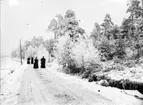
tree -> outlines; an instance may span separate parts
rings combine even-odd
[[[34,47],[38,47],[42,44],[43,44],[44,41],[42,36],[36,37],[34,36],[32,40],[31,41],[31,45]]]
[[[71,64],[69,63],[73,63],[71,61],[71,56],[70,56],[72,52],[71,50],[73,46],[73,44],[69,37],[63,36],[61,36],[58,40],[58,42],[56,46],[57,48],[56,53],[55,51],[56,55],[55,53],[57,59],[58,59],[59,64],[64,65],[62,66],[67,67]]]
[[[140,43],[139,45],[140,41],[139,42],[140,38],[139,35],[140,29],[139,31],[140,27],[139,29],[138,27],[140,23],[139,20],[142,20],[143,16],[143,10],[139,4],[140,4],[140,1],[136,0],[131,0],[128,5],[129,5],[128,10],[127,8],[127,13],[130,13],[129,19],[131,19],[131,23],[130,28],[132,33],[131,34],[133,41],[134,39],[135,47],[134,45],[135,49],[137,49],[138,52],[137,57],[138,58],[137,61],[139,61],[140,57]]]
[[[29,41],[25,41],[23,45],[23,49],[26,51],[31,44],[31,42]]]
[[[15,58],[16,56],[17,58],[16,50],[14,50],[13,52],[12,50],[11,57]]]
[[[99,24],[97,23],[95,23],[94,26],[94,28],[92,32],[91,33],[90,37],[94,39],[92,40],[100,40],[101,35],[100,37],[101,34],[100,31],[101,33],[101,28]]]
[[[102,30],[103,35],[107,37],[108,40],[110,40],[110,36],[111,38],[109,31],[110,33],[110,31],[114,25],[114,23],[112,21],[110,14],[106,14],[105,19],[104,17],[104,22],[100,25],[104,28],[102,28],[103,32]]]
[[[51,19],[49,26],[48,25],[48,30],[53,31],[55,36],[54,38],[56,39],[57,29],[57,22],[54,18],[52,21]]]
[[[26,51],[25,52],[25,56],[29,57],[33,57],[35,55],[34,48],[30,45]]]
[[[64,16],[60,15],[61,14],[56,15],[57,20],[55,19],[54,19],[51,21],[49,27],[48,25],[48,30],[53,31],[55,33],[56,37],[56,39],[57,39],[62,36],[66,36],[66,35],[70,37],[72,41],[76,42],[79,37],[84,36],[82,35],[86,32],[80,27],[79,28],[79,24],[77,20],[76,19],[75,12],[71,10],[67,10]]]
[[[49,39],[48,41],[47,39],[44,43],[44,45],[49,54],[49,58],[48,60],[50,63],[50,58],[53,53],[54,49],[54,45],[55,41],[54,39]]]
[[[98,63],[96,62],[100,60],[98,58],[99,54],[97,48],[96,49],[90,41],[91,40],[89,39],[80,39],[78,43],[77,43],[72,47],[72,51],[71,58],[74,59],[75,63],[76,61],[76,65],[78,68],[82,68],[82,70],[83,70],[88,67],[91,63],[93,64]],[[80,72],[83,73],[83,71]],[[88,41],[86,40],[90,40]]]
[[[89,38],[90,38],[95,48],[97,48],[99,44],[100,44],[103,39],[103,37],[101,33],[101,26],[97,23],[95,23],[94,26],[93,31],[91,33]]]
[[[71,10],[67,10],[65,16],[65,20],[67,24],[65,34],[66,34],[70,37],[73,42],[77,42],[78,38],[84,35],[85,31],[80,27],[79,26],[78,20],[76,20],[75,12]]]
[[[140,18],[138,17],[143,16],[142,7],[138,4],[140,4],[140,1],[138,0],[130,0],[128,4],[127,14],[128,13],[130,13],[130,17],[133,19],[136,18]]]

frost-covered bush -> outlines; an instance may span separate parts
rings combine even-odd
[[[71,71],[70,70],[70,69],[75,68],[75,63],[73,59],[71,58],[72,50],[71,51],[73,44],[71,40],[70,40],[68,36],[61,36],[58,40],[57,44],[56,45],[56,49],[55,53],[57,54],[55,54],[59,64],[63,65],[63,68],[68,70],[69,72],[73,72]]]
[[[89,78],[91,74],[91,71],[93,70],[89,70],[85,71],[82,75],[82,78],[85,79]]]
[[[125,50],[127,58],[131,58],[133,55],[133,51],[130,47],[126,47],[128,48],[125,48]]]
[[[109,84],[107,80],[99,80],[101,81],[97,82],[97,84],[104,86],[109,86]]]
[[[81,68],[77,66],[75,59],[72,58],[72,49],[74,45],[74,44],[70,39],[68,36],[63,36],[59,38],[56,48],[57,48],[56,54],[56,58],[58,59],[59,64],[63,65],[63,71],[67,73],[79,73],[81,69],[79,69]]]
[[[90,43],[90,41],[86,39],[81,38],[80,40],[79,38],[77,42],[73,42],[70,38],[69,36],[61,36],[58,40],[58,42],[56,46],[57,50],[55,56],[56,54],[56,58],[57,58],[59,63],[64,67],[71,73],[80,73],[82,74],[86,69],[87,71],[89,67],[92,71],[95,70],[96,72],[97,68],[98,67],[93,68],[93,65],[98,63],[99,63],[98,51],[97,49],[93,47],[92,43]]]
[[[101,70],[99,66],[96,65],[99,65],[99,60],[100,62],[98,50],[95,48],[90,40],[91,39],[81,39],[83,38],[79,39],[77,43],[75,43],[74,47],[72,49],[72,53],[71,58],[75,61],[77,68],[80,68],[80,72],[82,75],[83,73],[82,78],[86,78],[90,76],[89,75],[97,71],[100,71]]]
[[[82,68],[80,67],[88,68],[88,66],[90,66],[92,64],[96,64],[99,60],[98,54],[99,54],[97,49],[95,48],[94,47],[92,43],[91,44],[89,40],[81,39],[76,43],[75,43],[74,47],[72,49],[72,57],[71,55],[72,59],[74,59],[77,65],[77,67]]]
[[[115,46],[112,44],[108,42],[110,41],[103,41],[99,44],[98,49],[100,52],[100,56],[101,54],[100,59],[101,61],[105,60],[104,61],[108,60],[112,60],[114,56],[115,50]]]
[[[70,60],[70,52],[71,54],[70,48],[69,41],[68,37],[63,36],[59,38],[57,43],[56,44],[56,54],[55,54],[57,59],[58,59],[59,64],[63,64],[61,65],[66,66],[68,63],[69,58]]]

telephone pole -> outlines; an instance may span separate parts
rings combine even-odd
[[[22,51],[21,42],[21,38],[20,41],[20,54],[21,66],[22,64]]]

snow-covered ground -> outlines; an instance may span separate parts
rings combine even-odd
[[[1,57],[1,63],[0,61],[1,65],[0,70],[1,74],[0,78],[1,82],[0,100],[0,103],[3,105],[19,105],[17,104],[18,100],[17,99],[18,91],[20,87],[19,87],[21,82],[21,78],[24,71],[24,68],[28,65],[25,65],[25,63],[21,66],[20,62],[18,62],[9,57]]]
[[[109,72],[107,72],[108,77],[110,77],[115,80],[127,79],[131,81],[139,82],[143,83],[143,67],[139,66],[135,66],[137,67],[128,68],[124,68],[126,69],[121,71],[115,70],[113,70]]]
[[[83,80],[76,76],[71,76],[63,73],[59,71],[57,71],[58,65],[54,63],[48,64],[46,69],[36,69],[38,70],[33,69],[32,65],[28,65],[24,63],[21,67],[20,63],[19,63],[9,59],[8,61],[5,61],[6,66],[1,71],[2,76],[1,77],[1,96],[0,101],[1,105],[143,105],[143,95],[136,91],[126,91],[127,93],[126,95],[122,90],[115,88],[107,87],[103,87],[98,85],[94,83],[90,83],[85,80]],[[11,74],[11,70],[15,70],[12,72]]]
[[[119,80],[124,79],[124,80],[126,79],[131,81],[143,83],[143,63],[141,64],[137,64],[132,67],[129,67],[123,66],[120,64],[116,64],[112,61],[109,61],[102,64],[102,65],[104,69],[103,72],[99,72],[98,74],[100,75],[104,75],[109,77],[114,80]]]

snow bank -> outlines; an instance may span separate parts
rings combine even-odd
[[[22,66],[21,66],[19,62],[16,62],[12,60],[9,57],[2,66],[4,67],[2,68],[1,69],[1,92],[0,96],[1,94],[0,101],[1,105],[16,105],[18,103],[17,96],[19,94],[18,92],[20,87],[21,79],[22,75],[24,71],[27,66],[25,62]]]
[[[120,89],[112,87],[105,87],[98,85],[94,82],[91,82],[93,83],[86,81],[88,80],[84,80],[77,76],[74,76],[68,75],[62,72],[60,72],[57,64],[53,63],[53,64],[52,66],[52,62],[51,65],[48,69],[47,67],[47,71],[49,71],[53,73],[55,77],[61,77],[67,81],[63,81],[65,85],[66,84],[71,86],[74,84],[79,84],[77,85],[72,86],[74,87],[75,87],[95,92],[97,93],[97,92],[103,96],[107,97],[109,99],[114,101],[115,105],[143,105],[143,101],[142,98],[143,100],[143,95],[138,92],[139,91],[128,90],[124,90],[124,91]],[[65,82],[68,81],[68,83]],[[58,70],[55,69],[57,69],[58,67]],[[61,81],[60,79],[59,82]],[[142,99],[140,99],[141,97]],[[54,68],[55,67],[57,68]]]

